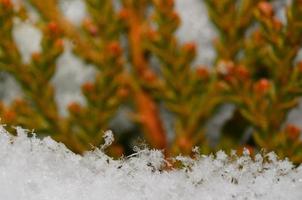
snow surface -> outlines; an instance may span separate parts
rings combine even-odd
[[[249,200],[274,200],[278,199],[295,200],[302,200],[302,167],[294,168],[292,164],[286,160],[278,160],[273,152],[264,156],[258,155],[252,160],[246,151],[243,157],[229,156],[220,151],[214,156],[207,156],[197,155],[195,160],[179,156],[174,159],[181,161],[185,167],[183,169],[161,170],[162,166],[167,164],[161,151],[142,149],[133,155],[119,160],[114,160],[107,156],[99,148],[92,152],[88,152],[83,156],[77,155],[67,150],[65,146],[54,141],[48,137],[43,139],[32,138],[27,137],[25,129],[17,128],[18,137],[11,136],[4,128],[0,126],[0,199],[11,200],[23,199],[30,200],[99,200],[103,199],[110,200],[178,200],[182,199],[191,200],[195,199],[212,200],[244,199]],[[104,147],[112,142],[112,135],[110,131],[105,133],[107,139]]]
[[[212,39],[215,38],[215,31],[208,19],[206,10],[202,0],[175,0],[176,9],[182,20],[180,28],[177,32],[177,36],[181,42],[186,42],[195,41],[199,50],[195,64],[201,64],[211,67],[215,54],[212,44]],[[80,87],[83,83],[94,79],[95,71],[92,66],[88,66],[79,58],[74,55],[71,51],[70,44],[57,61],[57,70],[52,82],[56,89],[56,100],[62,115],[67,115],[66,107],[70,102],[75,101],[85,105],[85,99],[81,93]],[[37,14],[28,5],[30,12],[31,20],[23,23],[17,20],[16,21],[13,33],[14,38],[21,53],[24,62],[29,62],[31,53],[40,51],[41,32],[30,23],[38,20]],[[67,18],[73,23],[78,26],[83,19],[87,14],[82,0],[59,0],[60,7]],[[22,91],[14,79],[5,73],[0,73],[0,99],[8,104],[16,98],[22,96]],[[219,138],[220,130],[226,120],[232,116],[233,110],[229,105],[223,106],[218,115],[209,120],[208,129],[209,135],[215,138]],[[289,114],[288,122],[293,123],[302,128],[302,100],[300,105]],[[123,115],[126,115],[124,109],[121,109],[117,117],[114,121],[123,126],[123,130],[132,126]],[[162,112],[167,131],[173,135],[173,119],[166,112]],[[281,8],[286,4],[291,3],[291,0],[276,0],[275,3],[276,8]],[[278,16],[284,20],[284,13],[282,9],[278,9]],[[27,0],[14,0],[17,2],[27,2]],[[302,50],[298,57],[302,59]]]

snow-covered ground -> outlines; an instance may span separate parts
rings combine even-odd
[[[134,155],[118,160],[114,160],[107,156],[99,149],[81,156],[72,153],[63,145],[57,143],[48,137],[42,140],[33,137],[27,138],[25,130],[19,128],[17,138],[10,135],[0,126],[0,200],[17,200],[21,199],[32,200],[98,200],[102,199],[111,200],[184,200],[228,200],[232,199],[241,200],[302,200],[302,167],[294,168],[290,162],[278,160],[273,153],[262,156],[258,155],[252,160],[247,153],[241,157],[235,155],[229,156],[222,152],[218,152],[215,156],[207,156],[197,155],[195,160],[184,157],[175,157],[185,165],[184,169],[160,170],[167,162],[163,159],[163,155],[160,151],[141,149]],[[111,133],[107,132],[108,139],[106,145],[111,143]]]

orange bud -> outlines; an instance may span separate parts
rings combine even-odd
[[[258,30],[257,30],[253,33],[253,37],[254,41],[259,42],[261,42],[263,40],[263,36],[261,32]]]
[[[245,80],[249,78],[250,74],[248,70],[243,66],[239,65],[241,66],[236,67],[235,70],[236,74],[238,77],[239,78],[242,80]]]
[[[12,0],[0,0],[0,5],[1,3],[4,7],[8,8],[12,8],[13,6],[12,2],[10,1]]]
[[[195,53],[196,51],[196,44],[194,42],[190,42],[185,44],[184,45],[183,47],[184,51],[191,53]]]
[[[169,7],[173,7],[174,5],[174,0],[167,0],[167,2],[166,0],[167,4]]]
[[[3,115],[3,119],[7,122],[13,122],[16,118],[16,113],[12,110],[7,110],[5,111],[4,111]]]
[[[76,102],[73,102],[68,105],[68,110],[72,113],[80,113],[81,112],[81,108],[80,104]]]
[[[118,89],[117,94],[119,97],[124,98],[129,96],[129,91],[126,87],[122,87]]]
[[[82,85],[82,90],[86,93],[88,93],[94,91],[95,88],[93,83],[89,82],[87,82]]]
[[[297,64],[298,70],[301,74],[302,72],[302,61],[299,61]]]
[[[280,31],[281,30],[283,25],[281,21],[279,19],[275,18],[274,18],[272,22],[273,24],[274,29],[278,31]]]
[[[110,54],[115,55],[113,56],[118,56],[122,54],[122,49],[118,41],[114,41],[110,43],[109,43],[107,47]]]
[[[93,25],[89,26],[88,30],[90,34],[94,36],[97,35],[98,31],[98,30],[97,26]]]
[[[229,83],[235,83],[236,80],[235,76],[229,74],[229,75],[224,76],[224,80]]]
[[[228,84],[227,84],[223,81],[217,81],[215,84],[215,88],[219,91],[225,91],[230,89]]]
[[[64,40],[62,39],[57,39],[54,44],[55,47],[59,49],[63,48],[64,46]]]
[[[118,19],[119,18],[123,20],[127,20],[129,18],[130,14],[128,9],[124,8],[123,8],[119,11],[118,15]]]
[[[60,29],[57,23],[53,21],[52,21],[48,23],[47,27],[50,32],[54,34],[58,34],[60,31]]]
[[[262,14],[268,17],[270,17],[274,15],[274,11],[272,5],[268,2],[262,2],[264,1],[260,2],[258,5],[258,8]]]
[[[202,79],[207,79],[209,77],[209,73],[208,69],[207,69],[204,67],[198,67],[196,70],[197,75]]]
[[[33,52],[31,56],[33,61],[37,61],[40,60],[41,56],[42,55],[38,52],[34,52],[34,54]]]
[[[95,36],[98,32],[98,27],[93,23],[91,19],[87,18],[86,18],[83,23],[83,24],[85,28],[90,34]]]
[[[264,93],[269,92],[267,91],[271,88],[271,84],[268,79],[262,78],[264,79],[261,79],[257,82],[255,83],[254,88],[255,92],[260,93]]]
[[[178,14],[179,13],[173,12],[172,11],[171,16],[172,21],[176,21],[178,24],[180,22],[180,18]]]
[[[147,38],[152,41],[156,41],[159,37],[159,35],[155,30],[151,29],[149,29],[146,33]]]
[[[156,80],[156,76],[154,72],[150,70],[145,70],[143,73],[143,77],[146,81],[151,82],[155,81]]]
[[[294,141],[295,140],[297,140],[300,135],[300,131],[301,131],[298,127],[292,124],[288,124],[286,127],[285,131],[286,131],[288,138]]]

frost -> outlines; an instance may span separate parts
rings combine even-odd
[[[27,137],[27,131],[17,127],[18,137],[11,136],[4,128],[0,126],[0,199],[11,200],[19,199],[34,200],[97,200],[101,199],[112,200],[118,199],[131,200],[178,200],[182,199],[191,200],[199,199],[208,200],[218,199],[223,200],[233,199],[262,200],[284,199],[291,200],[302,200],[302,167],[295,167],[287,160],[278,160],[274,152],[266,155],[258,155],[253,159],[246,153],[241,158],[235,154],[228,156],[220,150],[216,155],[205,156],[196,154],[195,159],[179,156],[175,159],[183,163],[183,168],[177,169],[163,169],[168,164],[161,151],[144,149],[139,149],[134,155],[118,160],[114,160],[103,153],[101,149],[89,152],[82,156],[74,154],[63,145],[54,141],[50,138],[39,139],[35,137]],[[113,139],[112,131],[105,131],[105,145],[109,145]]]

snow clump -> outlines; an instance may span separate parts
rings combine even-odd
[[[101,149],[89,152],[83,156],[77,155],[68,150],[64,145],[56,142],[48,137],[41,139],[27,136],[27,131],[17,127],[18,136],[11,136],[4,128],[0,126],[0,199],[11,200],[19,199],[34,200],[98,200],[102,199],[111,200],[121,199],[126,200],[178,200],[182,199],[191,200],[199,199],[208,200],[226,200],[230,199],[265,200],[285,199],[290,200],[302,200],[302,167],[294,167],[288,160],[278,160],[273,152],[263,156],[259,155],[252,159],[247,152],[241,157],[234,154],[230,156],[221,151],[214,156],[196,155],[195,159],[179,156],[173,159],[182,162],[184,167],[177,169],[163,169],[168,164],[161,151],[155,150],[142,149],[133,155],[118,160],[114,160],[103,153]],[[113,138],[112,132],[106,132],[105,145],[110,144]]]

